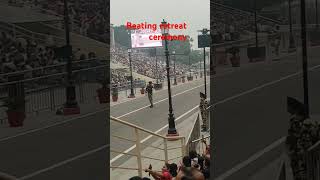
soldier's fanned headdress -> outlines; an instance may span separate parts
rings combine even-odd
[[[306,110],[305,105],[294,98],[290,97],[287,97],[287,111],[291,114],[301,115],[305,116],[306,114]]]
[[[200,92],[200,97],[202,98],[206,98],[206,95],[204,93]]]

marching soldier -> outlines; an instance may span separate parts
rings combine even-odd
[[[147,94],[148,94],[148,98],[150,102],[151,106],[150,104],[150,108],[153,108],[153,99],[152,94],[153,96],[153,88],[154,88],[152,84],[152,81],[149,81],[149,83],[146,88]]]
[[[208,103],[206,99],[206,95],[204,93],[200,92],[200,104],[199,106],[202,119],[202,131],[207,131],[207,122],[208,112],[207,107],[208,109]]]

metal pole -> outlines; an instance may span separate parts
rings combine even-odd
[[[288,1],[289,9],[289,21],[290,33],[289,37],[290,35],[289,40],[289,52],[295,49],[295,45],[293,36],[292,25],[292,13],[291,0]]]
[[[315,0],[316,16],[316,26],[318,29],[318,0]]]
[[[255,7],[254,12],[254,17],[255,21],[254,19],[255,23],[255,31],[256,45],[256,53],[258,50],[258,32],[257,17],[257,13],[256,4],[256,0],[254,0],[254,9]]]
[[[168,121],[169,123],[168,134],[167,134],[168,136],[177,135],[177,131],[175,127],[175,118],[173,113],[172,102],[171,90],[170,79],[170,71],[169,60],[169,56],[168,43],[166,39],[165,41],[165,48],[166,62],[167,78],[168,86],[168,90],[169,108],[169,113]]]
[[[201,68],[201,59],[199,59],[199,78],[201,78],[201,73],[202,75]]]
[[[167,139],[164,139],[164,153],[165,159],[165,163],[168,163],[168,152]]]
[[[206,59],[205,46],[203,49],[204,57],[203,61],[204,65],[203,68],[204,66],[204,80],[205,94],[207,97],[207,93],[206,80],[206,62],[205,57]]]
[[[132,66],[131,51],[131,49],[128,53],[129,57],[130,71],[130,77],[131,83],[130,81],[131,85],[131,92],[129,97],[132,98],[136,97],[135,96],[133,88],[133,79]]]
[[[67,72],[67,82],[66,95],[67,100],[65,106],[67,108],[78,108],[78,104],[76,100],[76,96],[75,87],[72,80],[72,61],[71,57],[72,53],[72,47],[70,44],[70,36],[69,23],[68,4],[67,0],[64,0],[64,16],[65,28],[66,44],[66,48]]]
[[[156,48],[154,48],[155,52],[156,62],[156,84],[160,83],[159,82],[159,77],[158,66],[158,62],[156,61],[158,61],[157,57],[157,53]]]
[[[191,67],[190,54],[189,55],[189,68],[190,78],[191,76]]]
[[[136,144],[136,150],[137,158],[138,170],[138,174],[141,178],[142,176],[142,160],[141,151],[140,142],[140,138],[138,129],[135,128]]]
[[[307,58],[307,51],[306,32],[306,19],[305,4],[305,0],[301,0],[301,32],[302,46],[302,50],[303,76],[304,97],[304,104],[306,108],[306,112],[308,117],[309,117],[309,102],[308,85],[308,72],[307,67],[308,69]]]
[[[176,57],[174,53],[173,57],[174,55],[173,59],[174,57],[173,61],[174,59],[174,85],[177,85],[176,72],[176,62],[175,64],[176,60]]]

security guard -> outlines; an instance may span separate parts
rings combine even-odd
[[[152,81],[149,81],[149,83],[146,88],[147,94],[148,94],[148,98],[150,102],[151,106],[150,104],[150,108],[153,108],[153,99],[152,94],[153,96],[153,88],[154,88],[152,84]]]
[[[200,104],[199,106],[202,119],[202,131],[207,131],[207,124],[208,112],[207,107],[208,109],[208,103],[206,99],[206,95],[204,93],[200,92]]]

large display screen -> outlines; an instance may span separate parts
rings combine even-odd
[[[152,37],[155,35],[162,35],[160,30],[153,31],[152,29],[139,29],[137,30],[131,30],[131,44],[132,48],[140,48],[157,47],[161,47],[162,45],[162,40],[154,40],[153,38],[149,38]]]

